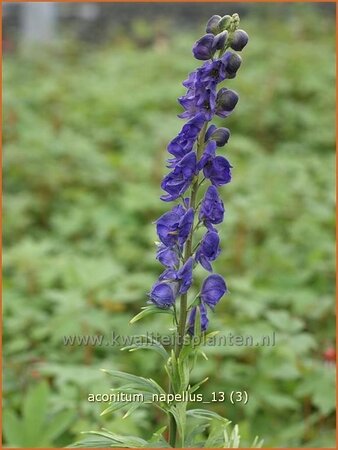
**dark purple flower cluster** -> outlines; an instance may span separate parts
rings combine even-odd
[[[160,197],[165,202],[181,199],[181,203],[175,206],[156,221],[157,233],[160,241],[157,251],[157,259],[166,268],[153,286],[149,294],[150,302],[161,308],[169,308],[174,306],[178,296],[186,296],[193,280],[193,268],[199,263],[206,271],[213,272],[212,263],[220,253],[220,239],[215,225],[220,224],[224,217],[224,207],[217,188],[230,182],[232,167],[228,159],[216,153],[218,147],[223,147],[230,139],[229,129],[208,124],[215,115],[224,118],[228,117],[233,111],[238,101],[238,94],[233,90],[217,86],[225,80],[234,78],[241,65],[241,56],[227,49],[242,50],[248,41],[248,36],[244,31],[238,29],[239,19],[238,14],[231,16],[213,16],[208,22],[205,35],[193,45],[193,54],[196,59],[205,61],[202,66],[193,71],[183,83],[187,93],[178,99],[184,111],[179,117],[188,120],[178,134],[169,144],[167,149],[171,156],[168,160],[169,173],[164,177],[161,186],[166,193]],[[222,277],[217,274],[211,274],[204,281],[197,300],[191,305],[186,331],[194,333],[196,317],[199,317],[201,330],[205,331],[208,325],[207,308],[213,309],[228,289]],[[202,199],[198,202],[197,193],[205,179],[210,183]],[[207,230],[198,243],[193,242],[195,231],[203,225]],[[186,197],[186,192],[190,189],[190,197]]]

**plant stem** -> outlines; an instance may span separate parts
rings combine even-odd
[[[179,322],[177,328],[177,337],[175,351],[176,358],[178,357],[181,351],[186,331],[187,309],[187,293],[181,295],[180,302],[180,307]],[[196,201],[198,190],[201,184],[199,181],[199,174],[197,174],[192,185],[189,206],[193,209],[195,215],[196,207]],[[176,447],[177,431],[177,426],[174,417],[170,414],[169,421],[169,443],[172,447]],[[197,141],[197,161],[201,158],[204,148],[204,143],[208,122],[206,122],[200,132]],[[194,225],[193,223],[189,236],[185,245],[185,249],[183,259],[183,265],[193,254],[192,248]],[[169,392],[172,393],[172,386],[170,383]]]

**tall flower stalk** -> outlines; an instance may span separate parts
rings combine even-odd
[[[183,84],[187,92],[178,99],[184,111],[178,117],[187,120],[178,134],[168,145],[169,158],[166,164],[170,170],[161,183],[164,193],[160,198],[165,202],[175,202],[174,206],[155,222],[158,238],[156,259],[164,266],[164,270],[150,290],[148,304],[130,321],[133,323],[151,314],[164,313],[172,316],[175,333],[175,342],[171,349],[165,348],[162,343],[148,336],[143,336],[144,340],[123,348],[132,351],[147,348],[155,351],[161,355],[169,381],[168,392],[153,380],[118,371],[104,371],[125,383],[112,392],[132,395],[136,393],[142,395],[142,399],[129,403],[114,400],[102,414],[112,413],[124,408],[126,417],[143,404],[150,404],[168,416],[168,425],[155,432],[148,442],[134,436],[123,436],[107,431],[90,433],[96,435],[94,445],[99,443],[114,447],[204,447],[239,447],[239,438],[237,425],[228,435],[229,421],[214,412],[203,409],[188,409],[188,403],[199,400],[195,393],[207,379],[194,385],[190,385],[190,374],[194,367],[203,341],[215,333],[207,333],[209,321],[208,315],[228,291],[222,275],[214,273],[212,264],[220,254],[220,240],[217,227],[223,222],[225,209],[218,188],[231,182],[231,165],[228,159],[217,153],[229,142],[230,132],[226,127],[217,127],[210,122],[215,116],[226,118],[233,112],[238,101],[238,93],[219,84],[236,76],[242,61],[240,56],[232,50],[241,51],[249,40],[245,31],[239,29],[239,17],[237,13],[231,16],[212,16],[206,25],[206,33],[193,46],[193,56],[205,62],[190,74]],[[195,295],[191,295],[194,280],[193,270],[199,265],[208,273]],[[89,440],[80,442],[77,446],[90,446]],[[260,446],[256,438],[252,446]],[[167,427],[169,434],[164,437]],[[192,419],[192,425],[187,424]]]
[[[248,42],[248,34],[239,28],[239,15],[232,16],[214,16],[207,22],[206,33],[194,45],[193,54],[196,59],[206,62],[190,74],[183,84],[187,89],[186,94],[178,99],[185,111],[178,116],[188,120],[179,133],[168,145],[168,151],[172,156],[168,161],[168,166],[171,170],[163,179],[161,186],[166,193],[160,197],[165,202],[179,201],[179,204],[175,206],[156,221],[157,233],[160,241],[157,252],[157,258],[165,269],[153,286],[149,294],[150,302],[160,308],[172,308],[177,329],[177,337],[174,355],[176,359],[180,358],[186,334],[204,333],[208,327],[208,308],[212,310],[228,290],[222,275],[212,273],[204,281],[197,297],[188,305],[188,292],[193,282],[193,268],[199,264],[209,272],[213,272],[212,263],[220,253],[220,241],[216,225],[223,221],[224,213],[224,206],[218,191],[219,187],[231,182],[231,163],[223,156],[217,155],[216,150],[228,143],[230,133],[229,129],[209,124],[215,115],[224,118],[228,117],[233,111],[238,101],[238,93],[225,87],[218,89],[218,85],[225,80],[235,78],[242,61],[240,56],[229,49],[241,51]],[[175,418],[172,414],[169,421],[170,445],[176,446],[177,430]],[[203,197],[199,198],[200,189],[208,182],[209,186]],[[205,227],[205,233],[202,238],[196,236],[200,227]],[[177,311],[177,301],[179,297],[179,315]],[[170,391],[174,388],[171,382]]]

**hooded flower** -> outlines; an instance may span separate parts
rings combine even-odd
[[[221,156],[217,156],[210,159],[205,165],[203,169],[204,176],[210,180],[212,184],[216,186],[220,186],[229,183],[231,180],[231,169],[232,167],[227,159]]]
[[[200,298],[202,302],[197,306],[193,307],[189,316],[188,323],[188,330],[189,334],[194,335],[196,316],[197,312],[197,308],[199,308],[200,316],[201,330],[202,332],[206,331],[209,321],[207,315],[207,311],[206,304],[213,310],[215,306],[219,301],[223,295],[227,292],[227,288],[223,279],[220,275],[214,274],[207,277],[204,281],[202,286]]]
[[[191,256],[177,273],[177,278],[180,282],[180,284],[179,293],[182,294],[186,293],[190,287],[192,283],[193,260]]]
[[[173,168],[185,155],[192,151],[195,142],[200,131],[202,127],[205,122],[205,117],[202,113],[198,114],[185,124],[180,132],[169,144],[167,150],[171,154],[176,158],[168,159],[169,167]]]
[[[203,169],[205,165],[215,157],[215,153],[217,144],[214,140],[210,140],[206,145],[202,156],[200,160],[198,161],[197,166],[198,170],[199,170]]]
[[[168,308],[172,306],[175,302],[178,292],[178,282],[173,282],[157,281],[153,286],[149,294],[150,301],[161,308]]]
[[[197,308],[199,309],[199,313],[201,326],[201,331],[203,332],[207,330],[209,320],[208,320],[206,307],[202,302],[201,304],[195,307],[193,307],[190,313],[188,321],[188,332],[190,335],[194,335],[195,323],[196,318]]]
[[[177,205],[170,211],[162,215],[156,222],[157,233],[161,241],[164,245],[168,247],[172,247],[176,245],[182,246],[185,242],[190,232],[192,225],[194,217],[193,208],[186,211],[184,207],[180,205]]]
[[[196,173],[196,153],[193,151],[191,151],[178,162],[173,171],[166,175],[161,184],[162,189],[169,193],[160,197],[164,201],[173,201],[182,195],[183,195],[190,185],[192,180]]]
[[[224,279],[220,275],[216,274],[212,274],[205,279],[202,286],[200,298],[201,298],[201,301],[208,305],[213,310],[215,306],[226,292],[227,292],[227,288]]]
[[[220,241],[217,231],[208,231],[204,236],[198,249],[195,257],[196,261],[200,263],[206,270],[212,272],[212,267],[209,261],[214,261],[220,253],[220,249],[219,245]]]
[[[160,244],[157,250],[156,259],[163,265],[170,268],[173,268],[179,264],[179,258],[177,250],[174,249],[170,247],[166,247],[164,244]]]
[[[224,207],[223,202],[219,196],[217,189],[213,186],[209,186],[206,192],[202,201],[199,215],[199,219],[204,222],[207,228],[213,229],[212,225],[218,224],[223,221],[224,213]]]
[[[198,40],[194,45],[192,51],[195,58],[199,60],[206,60],[211,59],[215,51],[213,44],[215,39],[213,34],[209,33],[208,33]]]
[[[221,156],[215,156],[215,153],[217,144],[215,140],[209,140],[206,146],[203,154],[197,165],[198,170],[203,169],[204,176],[209,179],[213,185],[218,186],[226,184],[231,181],[231,166],[228,160]]]
[[[175,282],[179,283],[178,294],[183,294],[187,292],[190,287],[192,283],[193,259],[191,256],[179,270],[168,269],[163,272],[159,277],[159,281],[164,281]]]
[[[186,111],[182,113],[177,117],[190,119],[194,117],[198,114],[203,114],[206,120],[210,121],[215,113],[216,103],[216,83],[204,83],[197,79],[192,89],[188,89],[188,90],[186,95],[179,98],[178,100],[185,110]]]

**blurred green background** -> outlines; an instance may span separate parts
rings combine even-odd
[[[114,431],[147,437],[163,423],[163,418],[142,407],[124,421],[121,413],[99,418],[105,404],[87,402],[88,393],[108,393],[112,383],[99,369],[112,368],[162,380],[166,379],[157,356],[147,352],[125,353],[115,346],[63,346],[63,335],[138,334],[145,331],[164,332],[171,323],[166,314],[131,326],[127,323],[146,301],[146,294],[162,267],[155,260],[155,231],[152,222],[169,207],[160,200],[160,182],[165,172],[166,146],[184,124],[176,115],[181,111],[176,99],[185,92],[180,82],[197,66],[190,52],[193,43],[203,32],[204,23],[213,13],[223,15],[243,10],[242,25],[252,39],[242,55],[244,61],[237,78],[225,84],[240,93],[240,103],[226,123],[233,135],[225,151],[233,165],[233,183],[221,189],[226,209],[226,219],[220,230],[223,250],[214,269],[225,276],[231,293],[220,303],[211,319],[211,329],[256,336],[276,332],[275,347],[207,347],[208,361],[200,361],[192,380],[210,377],[202,392],[246,389],[250,397],[247,405],[216,404],[213,409],[239,425],[244,446],[259,434],[266,447],[335,447],[334,323],[335,259],[334,249],[335,47],[334,10],[323,10],[316,4],[237,5],[193,5],[195,20],[175,20],[175,4],[161,14],[161,5],[152,5],[154,15],[144,15],[144,5],[134,5],[129,19],[119,25],[113,4],[100,6],[114,13],[114,25],[99,39],[84,39],[70,26],[60,29],[56,41],[44,46],[24,46],[17,34],[5,33],[3,158],[4,174],[4,383],[4,445],[21,447],[64,446],[79,438],[81,431],[105,427]]]

